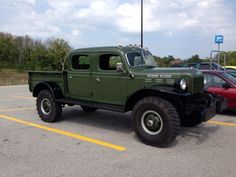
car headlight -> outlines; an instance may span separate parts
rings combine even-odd
[[[185,89],[186,91],[187,85],[187,84],[185,80],[183,79],[182,79],[179,84],[180,84],[179,87],[180,85],[180,89],[184,91]]]

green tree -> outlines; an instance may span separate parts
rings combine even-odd
[[[174,61],[176,59],[171,55],[169,55],[169,56],[161,58],[162,57],[154,56],[154,58],[160,67],[168,67],[170,65],[171,61]]]
[[[70,45],[65,40],[61,39],[49,39],[46,43],[39,40],[34,39],[27,35],[25,36],[15,36],[8,33],[4,33],[0,32],[0,67],[27,69],[42,70],[59,70],[64,69],[65,57],[66,53],[71,49]]]
[[[49,47],[48,51],[49,53],[49,57],[53,58],[53,62],[55,69],[60,70],[64,70],[65,68],[65,58],[67,53],[72,49],[68,43],[68,42],[63,39],[58,39],[60,38],[54,40],[50,40],[49,43]]]
[[[202,62],[202,61],[199,56],[200,55],[197,54],[193,55],[189,60],[188,58],[187,63],[191,63]]]
[[[227,65],[229,65],[236,66],[236,51],[231,51],[233,52],[227,52]]]
[[[31,56],[32,58],[29,64],[28,64],[31,69],[38,70],[53,70],[53,66],[52,68],[51,63],[54,61],[50,61],[49,57],[48,56],[48,49],[40,42],[42,41],[36,41],[32,49],[32,54]]]

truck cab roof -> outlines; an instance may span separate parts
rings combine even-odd
[[[130,51],[139,51],[137,52],[147,51],[144,49],[139,47],[133,46],[105,46],[103,47],[97,47],[85,48],[75,49],[70,52],[70,54],[77,53],[81,53],[79,52],[84,53],[82,52],[86,53],[90,53],[105,52],[103,51],[110,52],[108,51],[117,52],[121,52],[126,53]]]

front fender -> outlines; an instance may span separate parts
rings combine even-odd
[[[183,96],[185,97],[191,95],[191,93],[185,92],[176,92],[169,90],[171,89],[164,86],[152,86],[154,87],[145,88],[138,90],[130,95],[128,96],[125,107],[126,111],[128,111],[132,110],[134,105],[140,100],[145,97],[153,96],[162,97],[168,100],[173,104],[177,104],[175,102],[179,100],[177,99]]]

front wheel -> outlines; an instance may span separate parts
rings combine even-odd
[[[44,90],[40,91],[37,97],[36,103],[37,109],[39,116],[43,121],[48,122],[54,122],[59,120],[61,116],[62,110],[62,105],[56,102],[52,94],[49,90]]]
[[[132,119],[135,133],[143,142],[149,145],[160,147],[165,147],[173,141],[177,136],[180,124],[179,116],[174,106],[168,101],[162,98],[156,97],[147,97],[140,100],[135,106],[132,113]]]

